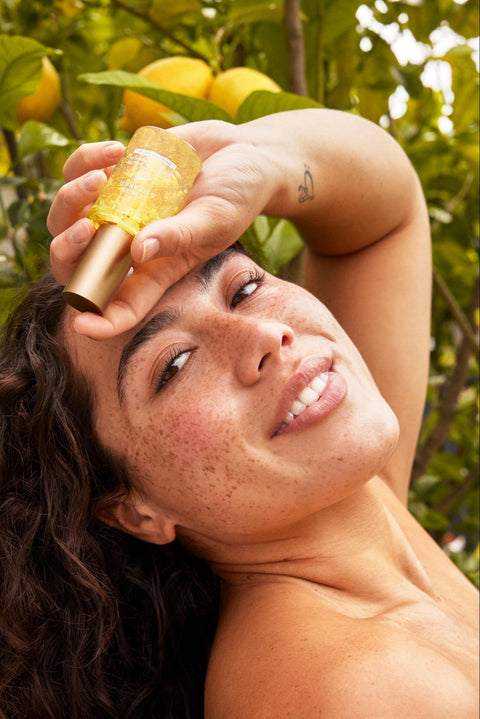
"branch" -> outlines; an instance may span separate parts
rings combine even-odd
[[[318,0],[318,14],[317,19],[318,27],[316,41],[317,66],[316,70],[317,78],[317,101],[322,104],[325,104],[326,91],[325,62],[324,36],[323,29],[325,13],[325,0]]]
[[[134,16],[139,18],[150,25],[156,30],[162,34],[172,42],[186,50],[189,56],[195,57],[204,61],[209,65],[209,58],[200,53],[187,43],[177,38],[168,30],[156,22],[149,14],[145,14],[132,8],[120,0],[112,0],[114,6],[123,10]]]
[[[451,494],[441,500],[433,507],[434,511],[444,515],[450,516],[453,509],[468,493],[478,480],[479,466],[478,460],[474,467],[472,467],[467,476],[456,488]]]
[[[21,162],[19,161],[17,137],[14,131],[2,128],[2,130],[13,170],[13,175],[20,178],[24,177],[23,167]],[[27,199],[29,192],[24,186],[18,185],[15,190],[18,198],[21,201]]]
[[[458,398],[465,385],[469,373],[472,348],[470,339],[465,333],[457,352],[455,368],[451,377],[446,385],[439,415],[437,422],[423,444],[419,449],[412,473],[412,481],[424,474],[430,462],[447,437],[458,403]],[[473,291],[469,314],[473,315],[474,310],[478,305],[478,294],[479,282],[478,277]]]
[[[18,160],[18,151],[16,138],[15,134],[12,130],[8,130],[4,128],[2,130],[9,155],[12,166],[16,167]]]
[[[77,128],[76,119],[75,115],[70,106],[70,105],[61,99],[59,108],[65,119],[72,135],[77,141],[82,141],[83,139],[79,132]]]
[[[303,30],[301,18],[301,0],[285,0],[285,23],[287,35],[289,87],[291,91],[299,95],[308,96],[308,94],[305,71],[305,54]]]
[[[412,473],[412,481],[423,475],[432,459],[447,437],[457,406],[459,396],[465,385],[469,371],[469,363],[471,355],[471,349],[468,341],[464,337],[457,353],[456,363],[454,371],[446,385],[437,422],[423,444],[420,448],[415,461]]]
[[[437,270],[433,269],[433,276],[434,285],[440,293],[447,305],[452,315],[459,325],[464,335],[470,343],[473,350],[478,353],[479,349],[479,342],[472,324],[465,315],[455,299],[449,288]],[[471,186],[474,179],[474,174],[470,171],[466,176],[462,186],[456,195],[451,198],[445,203],[444,208],[448,213],[453,214],[457,207],[467,194]],[[440,223],[434,220],[431,227],[432,233],[436,230]],[[478,295],[478,277],[474,296]],[[478,300],[476,305],[478,308]]]
[[[446,212],[453,213],[458,205],[464,198],[467,194],[472,184],[475,177],[473,172],[468,172],[466,176],[463,184],[458,193],[451,198],[445,205]]]
[[[434,285],[441,295],[447,305],[450,312],[460,327],[465,338],[474,352],[479,352],[479,340],[470,322],[463,312],[453,295],[438,271],[434,268],[433,275]],[[478,290],[478,278],[477,280],[477,292]]]

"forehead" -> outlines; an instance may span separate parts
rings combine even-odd
[[[195,292],[206,291],[216,275],[227,261],[232,257],[247,256],[239,245],[235,245],[204,262],[196,266],[167,290],[144,319],[137,326],[126,332],[106,340],[96,341],[77,333],[73,328],[73,322],[76,312],[68,306],[65,325],[66,344],[75,366],[98,389],[99,384],[110,394],[116,392],[117,380],[117,370],[124,350],[157,313],[180,304],[185,305]]]

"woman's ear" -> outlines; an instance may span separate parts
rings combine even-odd
[[[131,492],[114,499],[110,499],[99,505],[96,512],[96,517],[101,521],[120,530],[147,542],[159,545],[166,544],[174,540],[176,535],[174,522],[159,510],[152,508],[148,502]]]

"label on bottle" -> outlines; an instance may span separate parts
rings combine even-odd
[[[137,148],[134,150],[134,154],[137,154],[151,156],[157,159],[167,166],[173,171],[177,170],[177,165],[170,160],[170,159],[163,155],[154,151],[141,148]]]

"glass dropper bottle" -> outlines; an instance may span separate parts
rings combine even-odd
[[[126,276],[132,264],[130,246],[134,235],[149,222],[175,215],[183,206],[189,191],[201,169],[201,160],[192,146],[172,133],[153,126],[143,126],[134,133],[124,153],[101,192],[90,213],[90,217],[98,229],[84,255],[63,292],[65,300],[79,311],[89,311],[102,314],[117,289]]]

